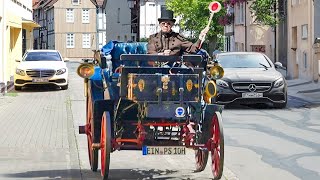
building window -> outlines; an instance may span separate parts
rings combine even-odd
[[[306,24],[304,25],[302,25],[302,31],[301,38],[303,39],[307,39],[308,37],[308,25]]]
[[[117,15],[117,23],[120,23],[120,8],[118,8]]]
[[[265,48],[266,50],[265,45],[251,45],[251,50],[254,52],[260,52],[265,53]]]
[[[68,34],[67,33],[66,40],[66,47],[69,48],[74,48],[75,42],[74,34],[70,34],[72,33]]]
[[[293,26],[295,27],[292,27],[292,31],[291,40],[292,38],[291,42],[292,40],[291,45],[291,49],[295,51],[297,48],[297,38],[298,40],[297,35],[298,37],[297,30],[297,26]]]
[[[72,5],[79,5],[80,4],[80,0],[72,0]]]
[[[244,4],[242,3],[237,3],[236,10],[236,14],[235,16],[236,20],[236,24],[244,24],[245,13]]]
[[[74,21],[74,13],[73,9],[67,9],[66,12],[66,22],[70,22],[73,23]]]
[[[89,9],[83,9],[82,12],[82,23],[89,23]]]
[[[90,48],[90,34],[83,34],[82,39],[82,47],[85,48]]]
[[[240,16],[239,22],[240,24],[244,24],[245,14],[244,3],[239,3],[240,5],[240,12],[239,16]]]
[[[307,53],[305,51],[303,54],[303,59],[305,70],[307,67]]]

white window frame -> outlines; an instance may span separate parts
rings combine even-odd
[[[82,23],[86,24],[89,23],[90,23],[89,14],[89,9],[82,9]]]
[[[301,39],[307,39],[308,37],[308,24],[305,24],[301,26]]]
[[[90,34],[86,33],[84,34],[82,34],[82,48],[86,49],[90,48]]]
[[[67,9],[66,10],[66,22],[71,23],[75,22],[74,21],[74,9],[69,8]]]
[[[72,1],[72,5],[79,5],[80,4],[80,0],[70,0]]]
[[[73,33],[69,33],[67,34],[66,35],[66,48],[74,48],[75,46],[75,35]]]

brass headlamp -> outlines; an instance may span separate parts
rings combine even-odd
[[[80,77],[85,78],[90,78],[94,73],[94,68],[93,64],[89,63],[82,63],[77,69],[77,73]]]
[[[216,96],[217,95],[217,91],[216,84],[213,80],[211,80],[207,82],[205,86],[203,97],[205,102],[210,104],[211,102],[211,98]]]

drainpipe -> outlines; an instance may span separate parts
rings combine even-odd
[[[244,23],[245,29],[245,52],[247,52],[247,2],[244,2],[245,6],[244,8],[245,10],[245,17],[244,21],[245,25]]]
[[[98,25],[99,21],[99,7],[100,6],[96,5],[96,17],[97,15],[96,20],[96,48],[94,49],[98,49],[99,47],[99,23]]]
[[[277,25],[275,25],[274,28],[274,49],[275,47],[274,52],[274,62],[277,62]],[[274,3],[274,11],[275,13],[276,11],[276,3]],[[276,15],[274,12],[274,18],[276,19]]]
[[[137,0],[137,6],[136,10],[137,16],[137,36],[136,41],[139,42],[140,40],[140,0]]]

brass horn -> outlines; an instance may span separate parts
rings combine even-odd
[[[77,73],[80,77],[85,78],[90,78],[94,73],[94,68],[93,64],[89,63],[83,63],[79,65],[77,69]]]
[[[219,65],[213,65],[215,66],[211,66],[209,70],[209,75],[210,73],[211,78],[216,79],[214,80],[221,79],[224,75],[224,69]]]
[[[205,86],[203,97],[205,102],[210,104],[211,102],[211,98],[216,96],[217,95],[217,91],[216,84],[213,80],[211,80],[207,82]]]

